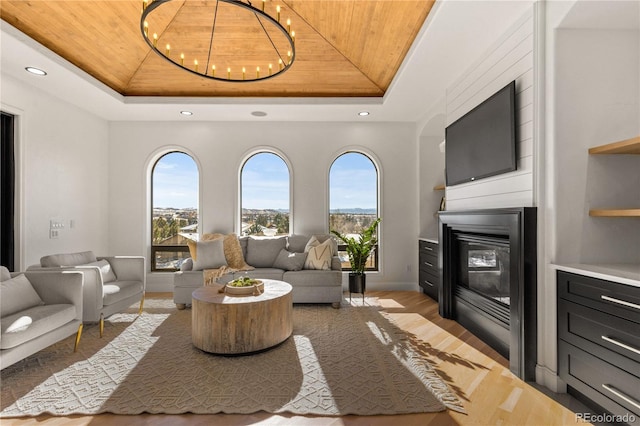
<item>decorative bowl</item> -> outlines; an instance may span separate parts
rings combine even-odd
[[[224,289],[225,293],[232,295],[252,295],[255,293],[260,293],[260,294],[264,292],[264,283],[260,280],[255,280],[255,283],[251,285],[238,287],[230,285],[231,282],[226,285]]]

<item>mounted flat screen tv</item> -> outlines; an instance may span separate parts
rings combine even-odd
[[[515,118],[515,81],[513,81],[446,128],[445,172],[447,185],[450,186],[472,181],[516,170],[517,166],[516,153]]]

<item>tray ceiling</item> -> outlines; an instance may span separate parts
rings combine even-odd
[[[283,17],[290,17],[296,33],[296,60],[290,70],[275,78],[251,83],[218,82],[190,74],[165,61],[152,51],[142,38],[139,28],[142,1],[113,0],[79,1],[62,0],[48,1],[2,0],[0,15],[2,19],[124,96],[199,97],[380,97],[384,95],[432,7],[435,0],[406,1],[402,0],[266,0],[271,8],[280,3]],[[181,13],[179,20],[195,21],[206,0],[174,0],[170,13]],[[243,23],[231,27],[241,39]],[[178,18],[167,16],[167,23]]]

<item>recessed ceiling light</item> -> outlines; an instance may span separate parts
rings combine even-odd
[[[258,117],[262,117],[267,116],[267,113],[263,111],[254,111],[250,113],[252,114],[251,115]]]
[[[25,70],[30,73],[35,74],[33,75],[44,76],[48,74],[45,71],[38,68],[32,67],[26,67]]]
[[[186,116],[192,116],[193,114],[193,112],[184,110],[185,111],[180,111],[180,114]]]
[[[361,111],[357,114],[360,116],[368,116],[370,113],[367,111]]]

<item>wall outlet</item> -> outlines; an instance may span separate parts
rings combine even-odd
[[[59,230],[57,229],[50,229],[50,234],[49,238],[52,239],[57,239],[59,236]]]

